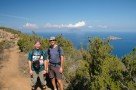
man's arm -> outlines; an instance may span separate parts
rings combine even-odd
[[[60,72],[62,73],[63,72],[64,64],[64,53],[62,48],[60,46],[60,56],[61,54],[60,59],[61,64],[60,67]]]
[[[60,70],[58,70],[62,73],[63,72],[64,64],[64,56],[61,56],[61,63]]]
[[[63,70],[64,67],[64,56],[61,56],[61,66]]]

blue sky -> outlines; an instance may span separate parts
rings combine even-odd
[[[136,0],[0,0],[0,26],[6,26],[19,29],[22,30],[36,30],[40,31],[53,30],[74,30],[95,31],[136,31]]]

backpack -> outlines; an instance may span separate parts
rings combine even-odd
[[[61,59],[61,49],[60,45],[58,45],[58,50],[59,56]],[[48,51],[49,60],[51,57],[50,52],[50,48],[53,48],[51,46],[49,47],[47,53]]]
[[[33,61],[32,60],[32,64],[35,70],[39,70],[40,68],[40,59],[43,54],[43,52],[42,50],[40,57],[37,59],[39,60]],[[32,56],[34,56],[34,48],[32,51]]]

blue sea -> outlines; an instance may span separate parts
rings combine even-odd
[[[133,49],[134,48],[136,47],[136,31],[135,33],[133,32],[88,32],[90,31],[86,32],[80,32],[76,31],[72,32],[47,32],[46,31],[41,33],[39,31],[38,34],[39,35],[43,37],[48,38],[51,36],[56,36],[60,34],[62,34],[64,37],[65,38],[71,41],[73,44],[75,48],[80,49],[82,45],[83,48],[87,48],[88,44],[88,37],[99,37],[104,39],[105,38],[110,37],[108,36],[113,36],[118,37],[123,39],[116,40],[112,40],[110,43],[113,48],[112,53],[113,54],[121,58],[122,57],[130,53]]]

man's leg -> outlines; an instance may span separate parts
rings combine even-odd
[[[53,66],[49,66],[49,76],[51,79],[52,84],[53,86],[53,90],[57,90],[55,81],[54,68]]]
[[[60,90],[63,90],[63,84],[61,79],[57,79],[57,80]]]
[[[33,75],[31,77],[31,84],[32,88],[34,88],[36,84],[38,75],[37,74],[34,70],[33,72]]]
[[[42,71],[39,72],[39,77],[42,85],[45,90],[46,87],[46,82],[44,74],[44,72]]]
[[[62,77],[62,73],[59,72],[60,67],[56,67],[55,71],[56,77],[58,84],[59,89],[62,90],[63,90],[63,86]]]
[[[55,78],[53,78],[51,79],[54,90],[57,90],[56,85]]]

